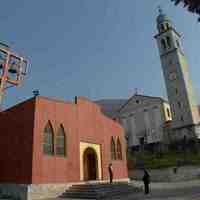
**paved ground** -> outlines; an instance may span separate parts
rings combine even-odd
[[[200,186],[200,180],[193,180],[191,181],[175,182],[154,182],[150,184],[151,188],[154,189],[163,189],[163,188],[167,189],[182,188],[180,189],[187,188],[196,187]],[[141,181],[136,181],[132,180],[131,183],[132,184],[137,187],[143,187],[143,182]]]
[[[147,195],[142,194],[144,193],[134,194],[129,196],[118,198],[113,198],[109,200],[200,200],[200,187],[196,187],[194,188],[180,189],[173,189],[161,190],[155,189],[151,191],[151,194]],[[66,200],[73,200],[71,199],[63,199]],[[72,199],[75,200],[81,200],[79,199]],[[61,200],[60,198],[59,200]]]
[[[132,195],[125,199],[128,200],[144,200],[148,199],[157,200],[200,200],[200,180],[194,180],[192,181],[181,182],[169,183],[171,182],[165,183],[151,183],[150,185],[151,191],[149,195],[139,194]],[[143,187],[143,186],[142,182],[138,181],[132,181],[132,184],[138,187]],[[123,198],[120,199],[123,200]]]
[[[152,200],[200,200],[200,186],[194,186],[196,187],[183,188],[175,189],[177,188],[171,189],[152,189],[150,194],[146,195],[142,194],[142,193],[129,196],[125,198],[118,198],[121,200],[149,200],[147,199]]]
[[[195,180],[193,181],[184,182],[172,183],[151,183],[150,188],[151,192],[147,195],[144,195],[143,192],[142,192],[124,197],[108,199],[111,200],[200,200],[200,180]],[[143,187],[143,186],[142,182],[138,181],[132,181],[131,183],[136,186],[139,187]],[[58,200],[73,200],[68,198],[64,199],[55,199]],[[79,199],[72,199],[75,200],[81,200]]]

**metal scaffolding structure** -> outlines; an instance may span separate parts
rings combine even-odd
[[[9,46],[5,44],[0,42],[0,106],[2,103],[4,91],[4,90],[11,87],[20,85],[22,81],[23,76],[25,76],[27,72],[27,61],[22,57],[11,51],[10,47]]]

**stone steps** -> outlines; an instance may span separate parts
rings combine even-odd
[[[6,195],[1,192],[3,191],[0,191],[0,200],[11,200],[12,198],[12,196],[10,195]]]
[[[50,199],[58,197],[60,194],[60,192],[48,192],[44,194],[44,192],[36,192],[38,193],[34,192],[36,193],[31,194],[31,199],[33,200],[46,199]]]
[[[127,183],[119,183],[107,184],[103,183],[105,184],[92,184],[74,185],[72,186],[67,190],[59,197],[63,198],[67,198],[92,199],[105,199],[111,197],[115,197],[125,195],[123,196],[141,191],[139,189],[132,186]]]

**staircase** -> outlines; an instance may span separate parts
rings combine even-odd
[[[110,199],[114,197],[115,200],[118,197],[126,196],[131,194],[139,192],[141,190],[138,188],[136,188],[129,184],[124,182],[118,182],[116,183],[111,183],[113,184],[105,183],[85,184],[73,185],[60,196],[62,198],[67,198],[86,199]]]

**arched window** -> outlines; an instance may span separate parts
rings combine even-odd
[[[176,40],[177,47],[180,48],[180,44],[178,40]]]
[[[168,107],[167,109],[167,113],[168,117],[172,116],[170,115],[170,111]]]
[[[168,30],[170,27],[168,23],[166,23],[166,26]]]
[[[111,158],[112,160],[116,160],[116,150],[114,138],[112,136],[111,141]]]
[[[178,94],[178,90],[179,89],[175,88],[175,93]]]
[[[182,107],[181,102],[178,101],[177,103],[180,109]]]
[[[171,41],[170,37],[167,36],[166,38],[167,40],[167,44],[170,49],[171,47]]]
[[[117,142],[117,158],[118,160],[122,160],[122,151],[120,139],[118,137]]]
[[[44,129],[43,138],[43,153],[49,155],[53,155],[54,153],[54,135],[52,126],[50,122],[48,122],[45,127]]]
[[[183,116],[181,116],[181,120],[183,123],[184,120]]]
[[[164,25],[162,23],[160,26],[160,27],[162,33],[165,29]]]
[[[56,136],[56,155],[65,156],[66,156],[66,140],[65,142],[66,138],[64,129],[62,125],[61,124],[58,130],[58,132]]]
[[[164,39],[161,40],[161,45],[164,50],[166,50],[166,43]]]

